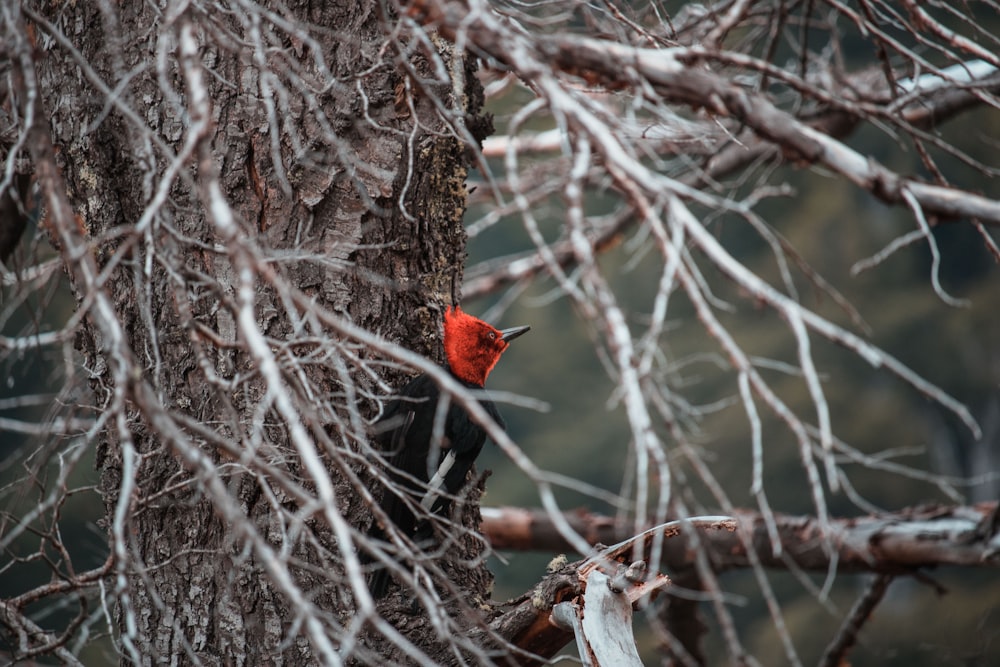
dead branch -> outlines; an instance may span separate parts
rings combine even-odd
[[[822,667],[836,667],[847,664],[847,657],[852,647],[856,644],[858,635],[872,613],[884,596],[894,577],[888,574],[881,574],[876,576],[862,597],[858,600],[836,636],[825,652],[819,663]]]
[[[781,156],[781,148],[762,137],[748,133],[739,137],[739,141],[727,143],[708,157],[701,168],[678,178],[679,182],[697,188],[706,187],[756,163],[774,160]],[[546,270],[546,265],[535,251],[497,258],[469,267],[463,292],[467,298],[485,296],[515,282],[532,278]],[[959,88],[943,88],[900,110],[898,119],[913,130],[925,130],[941,124],[983,103],[976,91]],[[804,126],[837,140],[845,139],[855,132],[864,121],[863,115],[837,107],[822,109],[812,109],[798,117]],[[484,147],[484,154],[499,156],[507,149],[523,154],[538,151],[558,151],[560,143],[554,140],[558,133],[551,131],[537,137],[492,137]],[[623,216],[617,223],[591,233],[591,242],[597,252],[603,252],[617,246],[617,242],[641,221],[635,216]],[[873,70],[851,74],[843,84],[843,91],[862,89],[875,98],[888,98],[891,92]],[[570,241],[556,241],[549,250],[561,267],[569,267],[573,262],[573,251]],[[931,222],[936,225],[950,221],[954,218],[938,217]],[[717,132],[714,125],[705,123],[705,134]],[[1000,80],[990,89],[1000,91]]]
[[[700,48],[677,47],[666,49],[634,48],[617,42],[570,35],[546,35],[544,39],[530,39],[496,15],[481,11],[472,12],[463,2],[414,2],[413,14],[454,38],[458,32],[530,83],[547,70],[541,64],[553,64],[564,73],[614,90],[632,86],[652,88],[664,101],[734,118],[754,131],[758,137],[779,147],[792,162],[804,165],[822,164],[889,204],[905,204],[904,192],[911,192],[925,212],[952,217],[965,217],[1000,225],[1000,202],[955,188],[932,185],[899,174],[809,126],[775,105],[765,96],[742,87],[702,65],[708,53]],[[987,89],[993,91],[1000,85],[994,69],[990,71]]]
[[[668,588],[670,579],[649,566],[648,562],[660,542],[679,542],[685,530],[696,529],[707,534],[734,531],[737,523],[726,517],[698,517],[685,521],[676,521],[657,526],[600,551],[587,559],[570,564],[554,561],[545,577],[529,594],[514,602],[515,606],[493,622],[491,629],[518,649],[518,664],[530,665],[539,664],[540,659],[551,657],[575,637],[585,664],[598,666],[638,664],[631,632],[632,609],[640,600],[649,598]]]
[[[943,565],[1000,568],[1000,533],[991,524],[996,502],[972,506],[935,506],[919,507],[879,516],[833,519],[829,523],[830,541],[837,549],[835,554],[838,571],[899,573]],[[826,572],[831,564],[830,555],[824,551],[821,527],[815,517],[774,514],[781,545],[771,544],[763,517],[757,512],[742,511],[735,514],[741,530],[736,532],[712,531],[700,535],[715,570],[722,571],[750,567],[748,548],[752,548],[765,567],[784,569],[791,563],[803,570]],[[511,508],[484,508],[482,529],[495,549],[515,551],[523,550],[561,552],[570,551],[545,512]],[[580,510],[565,514],[566,521],[592,544],[620,540],[629,532],[630,526],[608,517]],[[683,539],[665,543],[662,568],[668,572],[684,570],[693,566],[692,556]]]

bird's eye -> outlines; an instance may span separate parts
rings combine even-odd
[[[493,340],[496,338],[496,333],[492,331],[490,331],[489,334],[488,333],[490,339]]]

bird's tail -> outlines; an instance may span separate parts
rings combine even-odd
[[[371,566],[368,578],[368,587],[374,599],[381,599],[388,591],[389,585],[392,578],[388,569],[370,552],[362,549],[358,555],[362,565]],[[386,537],[381,527],[377,523],[372,526],[368,534],[370,539],[385,542]]]
[[[412,538],[418,544],[433,542],[434,536],[430,522],[417,519],[407,504],[392,490],[386,487],[381,503],[381,507],[390,522],[399,532]],[[393,579],[391,572],[373,553],[363,550],[360,555],[362,563],[371,565],[371,573],[368,582],[373,597],[378,600],[386,594]],[[386,543],[390,541],[376,520],[369,531],[368,536],[375,541]],[[435,512],[439,512],[441,507],[447,508],[448,499],[439,497],[433,507]],[[404,562],[401,554],[396,560]],[[413,493],[415,499],[420,497]],[[405,481],[399,483],[405,486]]]

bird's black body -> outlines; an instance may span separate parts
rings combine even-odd
[[[375,429],[375,441],[389,467],[392,488],[385,487],[381,503],[382,510],[398,531],[419,544],[434,536],[431,524],[426,520],[427,512],[443,516],[449,511],[453,497],[462,489],[468,474],[486,441],[486,432],[457,401],[442,396],[439,387],[429,375],[422,374],[409,382],[386,408]],[[444,349],[448,372],[467,388],[482,392],[487,377],[511,341],[530,330],[526,325],[501,331],[455,307],[446,310],[444,320]],[[390,580],[387,569],[374,570],[369,585],[375,598],[385,595]],[[478,401],[501,428],[505,425],[495,405],[483,394]],[[371,537],[385,541],[385,526],[376,522],[370,532]],[[372,563],[372,554],[364,553],[361,559]]]
[[[376,426],[376,442],[390,467],[389,473],[398,488],[409,493],[412,505],[419,505],[429,492],[428,485],[449,453],[454,453],[454,462],[443,478],[443,488],[429,491],[434,494],[430,512],[446,515],[451,506],[451,498],[461,490],[468,474],[486,441],[486,431],[470,417],[466,410],[454,400],[450,400],[441,426],[444,439],[435,445],[434,432],[441,396],[440,389],[430,376],[421,374],[409,382],[390,403]],[[433,536],[429,524],[415,516],[410,507],[396,493],[386,488],[381,503],[382,509],[399,531],[419,543]],[[389,581],[388,573],[384,569],[374,572],[370,586],[373,595],[377,598],[385,594]],[[494,403],[484,396],[478,400],[494,421],[503,429],[505,425]],[[376,524],[371,533],[372,537],[384,538],[384,533]],[[476,385],[459,380],[469,389],[483,390]]]
[[[447,454],[451,452],[455,453],[455,462],[444,477],[443,494],[454,495],[463,487],[468,472],[484,446],[487,436],[482,426],[472,420],[464,408],[455,401],[450,399],[443,421],[443,440],[435,447],[433,433],[439,408],[440,389],[428,375],[421,374],[409,382],[387,408],[378,424],[385,428],[375,436],[383,454],[391,466],[390,473],[401,486],[412,491],[416,503],[420,502],[428,490],[426,483],[431,480]],[[412,538],[416,525],[413,515],[396,494],[387,493],[381,505],[397,527]],[[478,401],[503,429],[504,423],[494,403],[485,397]],[[447,497],[438,497],[431,510],[439,514],[445,513],[450,505]],[[482,389],[469,383],[463,382],[470,389]],[[436,458],[431,459],[434,449],[438,449]]]

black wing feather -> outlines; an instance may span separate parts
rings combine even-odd
[[[444,479],[444,495],[436,500],[431,511],[439,515],[447,513],[451,505],[450,498],[463,488],[468,473],[486,441],[486,431],[473,421],[463,407],[452,401],[448,408],[444,426],[444,441],[440,444],[436,460],[431,461],[434,425],[441,396],[438,386],[428,375],[420,374],[400,390],[398,397],[391,402],[376,426],[376,442],[390,466],[389,474],[397,488],[411,494],[412,505],[418,505],[426,492],[426,484],[450,448],[456,454],[455,463]],[[395,491],[385,488],[380,506],[388,517],[401,532],[411,537],[430,537],[430,531],[419,530],[421,522]],[[372,593],[377,599],[386,593],[389,581],[388,571],[382,569],[373,573],[370,583]],[[486,397],[479,401],[494,420],[504,429],[504,423],[494,403]],[[378,539],[385,539],[384,531],[376,524],[369,535]],[[482,389],[467,384],[470,389]]]

